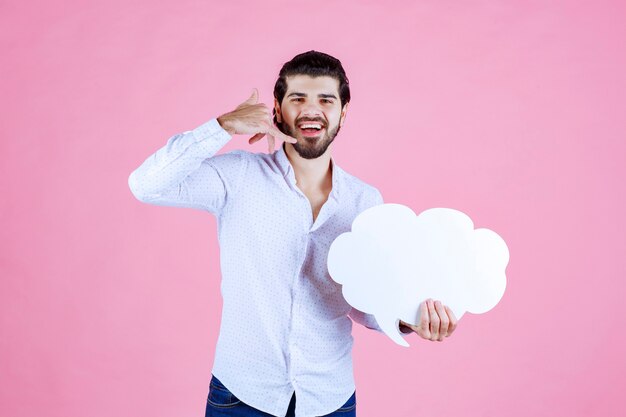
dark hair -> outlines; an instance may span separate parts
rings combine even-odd
[[[314,50],[299,54],[283,65],[279,73],[274,89],[274,95],[280,106],[287,90],[287,77],[295,75],[308,75],[313,77],[322,76],[331,76],[339,81],[339,95],[341,107],[350,101],[349,81],[340,61],[330,55]],[[282,123],[277,122],[275,107],[273,111],[274,118],[274,122],[277,126],[282,128]]]

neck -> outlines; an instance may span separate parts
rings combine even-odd
[[[329,146],[324,154],[317,158],[311,159],[302,158],[290,143],[284,143],[285,148],[285,152],[294,170],[295,177],[299,188],[321,188],[327,186],[332,183],[331,150],[331,146]]]

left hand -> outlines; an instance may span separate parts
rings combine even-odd
[[[457,326],[457,320],[452,311],[448,306],[444,306],[440,301],[434,301],[431,299],[426,299],[420,306],[420,321],[416,327],[401,320],[400,321],[400,328],[406,332],[406,328],[417,333],[422,338],[433,341],[443,341],[444,338],[450,336]]]

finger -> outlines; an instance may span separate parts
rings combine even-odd
[[[422,337],[428,339],[430,338],[430,323],[427,304],[427,301],[425,301],[420,304],[420,318],[418,326],[418,330],[415,331]]]
[[[249,144],[252,144],[258,141],[264,137],[265,135],[265,133],[257,133],[248,140]]]
[[[450,325],[448,331],[448,336],[450,336],[455,329],[456,329],[458,321],[452,310],[447,306],[445,306],[446,311],[448,315],[450,321]]]
[[[269,127],[268,133],[271,133],[272,136],[285,142],[293,143],[297,143],[297,139],[285,134],[282,132],[276,127],[272,125],[272,126]]]
[[[270,154],[273,153],[275,144],[275,139],[272,135],[268,134],[267,136],[268,144],[268,151]]]
[[[250,105],[252,105],[257,103],[258,101],[258,90],[255,88],[254,88],[250,97],[239,106]]]
[[[428,306],[430,322],[430,328],[431,336],[430,340],[433,341],[437,340],[439,336],[439,328],[440,322],[439,317],[435,309],[434,303],[432,299],[428,299]]]
[[[437,340],[441,341],[448,336],[449,319],[446,311],[442,303],[439,300],[434,303],[435,304],[435,308],[440,320],[440,327],[439,336]]]

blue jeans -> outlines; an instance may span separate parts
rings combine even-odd
[[[206,406],[205,417],[273,417],[271,415],[245,404],[236,397],[214,376],[212,376]],[[320,417],[356,417],[356,393],[355,391],[343,406],[331,413]],[[285,417],[294,417],[295,407],[295,392],[292,397]]]

